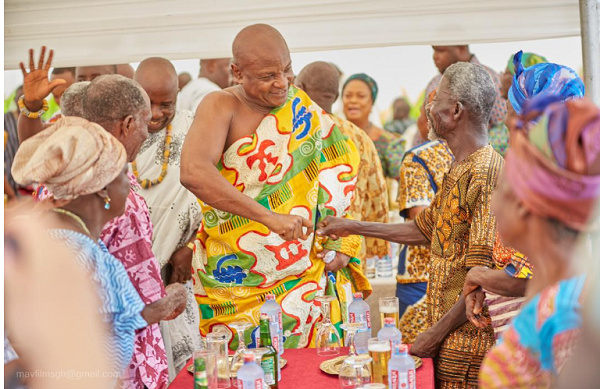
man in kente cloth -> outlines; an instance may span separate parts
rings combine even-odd
[[[326,294],[335,296],[332,321],[338,325],[355,290],[370,293],[370,286],[355,259],[360,249],[360,237],[339,240],[315,239],[314,228],[317,222],[329,215],[343,217],[351,204],[360,158],[354,144],[345,137],[331,119],[304,92],[292,85],[293,74],[288,46],[280,33],[269,25],[253,25],[243,29],[234,40],[232,70],[237,86],[208,94],[200,104],[182,150],[181,182],[202,201],[203,221],[199,231],[193,260],[195,291],[201,314],[200,330],[204,335],[219,326],[227,328],[232,322],[242,320],[258,324],[259,310],[267,293],[274,293],[281,307],[286,348],[304,347],[311,343],[314,325],[321,313],[314,298]],[[236,347],[237,338],[229,345]]]

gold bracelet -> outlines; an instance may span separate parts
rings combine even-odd
[[[42,107],[39,111],[35,112],[32,112],[27,109],[24,102],[24,95],[22,95],[18,100],[17,104],[21,114],[28,117],[29,118],[33,119],[37,119],[41,117],[45,112],[47,112],[49,107],[48,102],[45,98],[42,103]]]
[[[194,251],[195,248],[195,244],[193,242],[189,242],[186,244],[186,248],[187,247],[193,251]]]

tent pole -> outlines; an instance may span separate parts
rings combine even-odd
[[[586,88],[586,96],[592,100],[596,105],[600,106],[600,0],[579,0],[581,29],[581,36],[583,59],[584,80]]]

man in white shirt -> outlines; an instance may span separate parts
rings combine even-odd
[[[177,109],[195,112],[197,107],[201,101],[208,93],[226,88],[230,86],[231,75],[229,67],[231,58],[220,58],[218,59],[210,59],[200,60],[200,69],[199,78],[191,81],[180,91],[177,104]]]

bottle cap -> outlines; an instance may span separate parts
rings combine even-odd
[[[243,356],[244,363],[254,362],[255,361],[255,357],[253,353],[251,352],[245,352],[244,351]]]
[[[353,296],[356,300],[358,298],[362,299],[363,297],[363,293],[361,292],[355,292],[353,295]]]
[[[266,294],[266,297],[265,297],[267,301],[275,301],[275,295],[271,293]]]
[[[395,319],[391,317],[388,317],[384,319],[384,323],[386,326],[389,325],[395,325]]]

